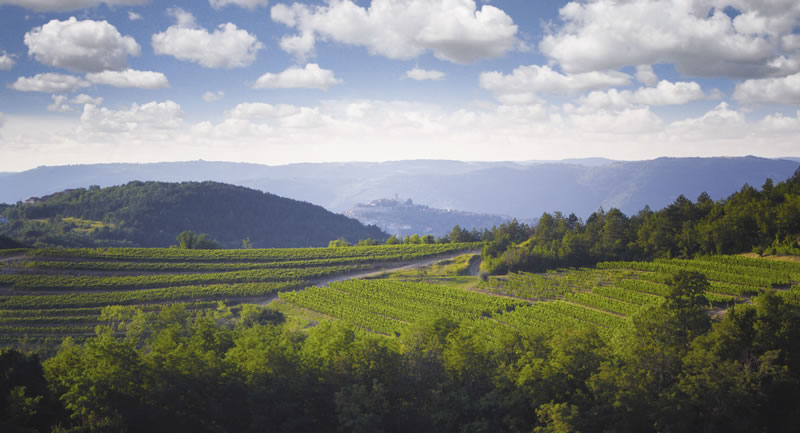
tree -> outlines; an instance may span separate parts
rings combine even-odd
[[[177,236],[178,243],[178,247],[184,249],[215,249],[219,248],[219,244],[215,241],[209,238],[207,234],[203,233],[198,235],[191,231],[183,231]]]
[[[328,247],[331,248],[347,247],[351,246],[350,242],[341,237],[338,239],[330,241]]]

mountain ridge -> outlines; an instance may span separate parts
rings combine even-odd
[[[343,212],[357,204],[383,197],[403,196],[435,208],[455,209],[467,212],[506,215],[522,219],[536,218],[544,212],[560,211],[586,217],[599,208],[617,207],[626,213],[636,212],[646,205],[656,209],[666,206],[681,194],[692,199],[705,191],[714,199],[725,198],[746,184],[760,186],[768,177],[777,182],[791,176],[799,165],[798,161],[749,157],[682,158],[667,157],[640,161],[621,161],[589,159],[554,162],[467,162],[447,160],[419,160],[374,162],[303,163],[273,166],[245,163],[194,161],[133,164],[129,163],[43,167],[0,177],[0,202],[10,203],[70,188],[119,185],[132,180],[183,181],[215,181],[239,185],[320,205],[334,212]]]

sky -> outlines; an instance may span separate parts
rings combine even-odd
[[[0,171],[21,171],[44,165],[202,160],[248,162],[274,165],[298,162],[379,161],[408,159],[503,160],[520,161],[591,157],[637,160],[668,156],[800,156],[800,3],[796,0],[329,0],[307,1],[241,0],[0,0]]]

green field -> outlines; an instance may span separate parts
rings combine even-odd
[[[279,300],[270,307],[282,311],[301,330],[319,321],[338,319],[381,335],[398,336],[407,333],[412,325],[444,317],[464,321],[491,334],[496,327],[511,327],[521,330],[596,327],[606,338],[629,323],[629,318],[644,308],[661,303],[669,291],[667,280],[678,270],[698,271],[709,277],[710,289],[705,293],[709,309],[722,310],[737,303],[749,302],[750,297],[766,290],[773,290],[789,303],[800,304],[800,263],[739,256],[718,256],[688,260],[656,260],[652,262],[601,262],[594,268],[552,270],[541,274],[518,273],[481,279],[474,275],[480,256],[463,255],[428,266],[376,274],[363,280],[339,282],[320,287],[313,286],[333,276],[378,270],[389,264],[398,264],[477,248],[476,244],[441,244],[332,248],[244,250],[118,249],[52,249],[18,250],[0,267],[0,345],[51,345],[67,335],[80,339],[94,335],[94,326],[108,322],[101,320],[103,306],[143,306],[152,310],[169,303],[183,303],[191,310],[214,309],[219,301],[231,304],[272,301],[279,293]]]
[[[326,287],[313,287],[301,292],[281,293],[280,299],[296,306],[348,322],[367,330],[386,335],[403,335],[413,324],[445,317],[472,322],[471,326],[490,329],[508,326],[523,330],[594,327],[607,337],[629,324],[629,318],[645,308],[662,303],[669,292],[668,281],[678,270],[698,271],[708,276],[710,288],[705,294],[709,310],[722,310],[734,304],[750,302],[750,297],[766,290],[773,290],[788,302],[800,305],[800,264],[788,262],[738,256],[719,256],[689,260],[657,260],[653,262],[601,262],[596,268],[560,269],[541,274],[519,273],[496,277],[489,277],[486,281],[463,275],[469,256],[462,257],[422,269],[395,272],[372,280],[339,282]]]
[[[279,292],[297,290],[323,281],[333,276],[378,270],[388,266],[475,249],[477,244],[433,244],[334,248],[227,250],[132,249],[54,249],[12,250],[3,255],[0,264],[0,345],[25,347],[35,349],[39,346],[53,347],[66,336],[81,340],[93,335],[95,326],[110,322],[102,317],[103,308],[116,305],[135,306],[156,310],[167,304],[185,304],[188,309],[199,311],[216,308],[219,301],[229,304],[268,302]]]

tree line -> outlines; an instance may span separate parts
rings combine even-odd
[[[685,271],[672,277],[667,300],[634,316],[630,326],[608,341],[594,329],[520,332],[511,327],[494,328],[488,336],[470,323],[441,318],[422,323],[401,338],[387,338],[336,322],[324,322],[306,334],[284,323],[280,313],[254,306],[197,313],[178,306],[165,306],[158,312],[146,312],[133,308],[107,307],[102,314],[109,324],[98,329],[98,335],[81,344],[66,340],[56,355],[42,362],[37,356],[10,350],[0,351],[0,430],[12,432],[122,432],[182,431],[205,432],[579,432],[795,432],[800,424],[800,414],[794,406],[800,397],[800,314],[770,291],[754,299],[754,304],[733,306],[722,319],[713,323],[704,307],[703,290],[709,285],[702,275]]]
[[[647,260],[655,258],[690,258],[703,255],[751,252],[775,254],[800,254],[800,168],[792,177],[776,185],[768,178],[760,189],[747,185],[726,199],[714,201],[704,192],[693,202],[682,195],[666,208],[656,211],[646,207],[634,215],[627,216],[618,209],[598,210],[584,221],[573,214],[566,216],[559,212],[543,214],[534,227],[514,222],[495,228],[483,237],[487,244],[483,251],[484,266],[491,272],[500,274],[512,271],[540,271],[559,267],[590,266],[600,261],[633,260]]]

